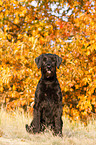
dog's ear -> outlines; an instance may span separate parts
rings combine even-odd
[[[41,55],[35,59],[35,61],[39,70],[40,66],[41,68],[41,63],[42,55],[44,54]]]
[[[58,70],[59,68],[59,67],[62,61],[62,58],[57,55],[56,56],[56,63]]]

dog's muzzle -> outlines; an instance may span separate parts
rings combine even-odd
[[[50,69],[52,69],[50,64],[47,64],[46,72],[46,76],[49,77],[51,77],[52,73],[52,70]]]

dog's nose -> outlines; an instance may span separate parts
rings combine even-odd
[[[47,68],[51,68],[51,64],[47,64]]]

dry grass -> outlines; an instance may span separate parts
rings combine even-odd
[[[37,134],[36,135],[28,134],[25,129],[25,125],[26,123],[30,124],[32,118],[29,116],[24,114],[20,114],[18,111],[11,113],[10,114],[5,111],[2,109],[0,112],[0,145],[96,145],[96,120],[90,122],[87,127],[84,127],[84,125],[79,123],[80,124],[74,124],[69,122],[69,120],[63,117],[63,137],[61,138],[57,136],[58,137],[54,137],[50,131],[45,131],[45,133]]]

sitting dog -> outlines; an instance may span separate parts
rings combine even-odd
[[[32,133],[38,133],[44,131],[45,128],[48,127],[52,130],[53,130],[54,135],[62,135],[62,124],[63,126],[62,119],[62,95],[59,83],[57,79],[56,72],[56,66],[58,69],[62,61],[62,57],[61,59],[58,55],[52,54],[43,54],[41,55],[35,59],[35,61],[37,65],[38,69],[41,68],[42,77],[41,78],[39,81],[35,94],[35,101],[33,109],[33,120],[30,125],[31,126],[26,125],[26,128],[27,132]]]

